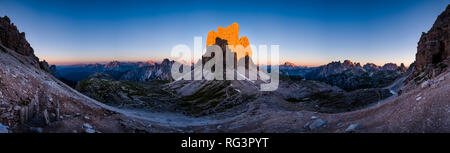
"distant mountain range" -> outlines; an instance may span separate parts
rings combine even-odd
[[[108,63],[104,64],[84,64],[61,66],[50,66],[51,71],[52,75],[64,82],[73,87],[77,82],[83,80],[87,78],[94,73],[99,72],[107,74],[114,79],[119,80],[140,81],[144,81],[156,79],[165,80],[170,80],[170,69],[173,62],[168,60],[169,59],[164,59],[161,63],[153,62],[155,61],[137,62],[128,62],[112,61]]]
[[[385,86],[391,83],[405,73],[407,69],[403,63],[399,66],[393,63],[388,63],[382,66],[379,66],[372,63],[368,63],[363,66],[358,63],[351,62],[350,60],[345,60],[344,62],[336,61],[322,66],[314,67],[298,66],[290,62],[286,62],[282,65],[280,65],[280,75],[304,79],[321,81],[329,84],[334,85],[346,90],[352,90],[364,88],[376,88]],[[60,66],[56,67],[52,65],[49,69],[54,76],[69,85],[73,87],[77,84],[75,83],[87,78],[91,75],[97,72],[104,73],[116,80],[123,80],[141,82],[156,80],[172,80],[170,73],[171,67],[174,62],[167,59],[165,59],[160,63],[151,61],[143,62],[126,62],[114,61],[104,64],[90,64],[82,65]]]
[[[303,77],[309,80],[316,80],[324,82],[329,84],[334,85],[346,90],[352,90],[366,88],[378,88],[386,86],[390,84],[397,79],[403,75],[407,70],[403,63],[399,66],[392,63],[388,63],[382,66],[378,66],[372,63],[368,63],[362,66],[358,63],[354,63],[349,60],[345,60],[342,64],[340,61],[328,63],[329,64],[314,68]]]
[[[387,63],[382,66],[377,65],[372,63],[368,63],[363,66],[359,63],[355,63],[349,60],[345,60],[344,62],[337,61],[324,65],[317,67],[312,67],[296,66],[295,64],[288,62],[280,66],[281,75],[286,75],[292,77],[297,77],[309,80],[315,80],[327,83],[327,84],[334,85],[346,90],[352,90],[366,88],[376,88],[383,87],[388,85],[403,75],[407,70],[407,69],[403,63],[399,66],[393,63]]]

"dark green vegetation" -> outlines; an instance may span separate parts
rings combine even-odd
[[[138,109],[144,109],[156,111],[164,111],[181,112],[188,115],[199,116],[220,112],[233,107],[242,103],[248,99],[241,95],[234,89],[230,87],[230,81],[208,81],[192,94],[185,96],[178,95],[173,92],[166,91],[166,86],[169,81],[161,80],[155,80],[144,82],[136,82],[120,80],[116,80],[104,73],[96,73],[86,79],[81,81],[77,84],[76,89],[82,93],[96,100],[109,105],[121,108]]]
[[[349,91],[360,89],[371,88],[378,88],[387,86],[393,82],[398,78],[402,76],[402,74],[395,71],[382,71],[374,73],[361,73],[360,75],[356,75],[350,71],[344,71],[343,73],[335,74],[326,77],[322,77],[316,80],[321,81],[327,83],[331,85],[335,85],[338,86],[343,89]]]
[[[97,73],[86,79],[81,81],[77,84],[76,89],[81,92],[92,98],[104,103],[112,106],[116,106],[122,108],[135,108],[154,109],[162,111],[166,110],[172,110],[173,103],[172,102],[173,97],[166,91],[162,90],[161,86],[169,81],[155,80],[147,82],[141,82],[121,81],[115,80],[107,75],[102,73]]]
[[[389,90],[390,89],[376,88],[358,89],[350,91],[343,90],[339,88],[331,86],[322,82],[315,81],[311,80],[305,80],[300,77],[284,76],[280,77],[282,83],[277,93],[277,95],[281,96],[284,100],[288,102],[295,107],[312,111],[327,113],[335,113],[351,111],[359,109],[367,106],[368,105],[387,98],[393,95]]]

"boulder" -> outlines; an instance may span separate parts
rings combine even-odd
[[[325,126],[326,125],[326,121],[320,118],[319,118],[314,121],[308,126],[311,131],[314,131],[320,128]]]
[[[357,123],[358,124],[352,124],[344,131],[347,132],[355,132],[362,129],[364,127],[362,125]]]
[[[39,62],[39,67],[43,70],[50,73],[50,67],[48,63],[44,60]]]
[[[9,132],[8,128],[4,125],[0,123],[0,133],[9,133]]]

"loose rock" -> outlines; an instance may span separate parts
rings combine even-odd
[[[49,117],[49,115],[46,108],[43,112],[43,117],[46,125],[48,125],[50,122]]]
[[[322,119],[319,118],[317,119],[309,125],[309,129],[313,131],[318,129],[326,125],[326,121]]]
[[[421,85],[421,88],[425,88],[429,86],[430,84],[431,83],[427,80],[428,81],[424,81]]]
[[[89,128],[84,131],[87,133],[95,133],[95,131],[96,130],[92,129]]]
[[[20,110],[22,108],[20,106],[16,105],[16,107],[15,105],[13,109],[16,111]]]
[[[84,123],[83,126],[85,128],[92,129],[93,128],[90,124],[86,123]]]
[[[30,127],[29,131],[30,129],[30,132],[35,133],[43,133],[43,129],[39,127]]]
[[[362,129],[363,128],[361,124],[352,124],[344,131],[347,132],[355,132]]]
[[[7,127],[0,123],[0,133],[9,133],[9,129],[8,131]]]
[[[416,101],[418,101],[422,99],[422,97],[418,97],[417,96]]]

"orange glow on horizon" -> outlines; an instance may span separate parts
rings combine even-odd
[[[59,59],[55,60],[51,59],[45,60],[51,65],[70,65],[85,64],[106,63],[110,62],[115,60],[123,62],[143,62],[151,60],[151,61],[160,62],[164,60],[162,59],[149,59],[145,60],[133,59],[94,59],[90,60],[86,59],[85,60],[71,59]],[[283,65],[285,62],[289,62],[293,63],[298,66],[315,67],[325,65],[333,61],[340,61],[338,60],[334,60],[328,61],[324,60],[322,61],[280,61],[279,65]],[[367,63],[373,63],[379,66],[381,66],[385,64],[390,62],[361,62],[362,66]],[[408,67],[409,67],[409,64],[403,62],[391,62],[396,64],[399,66],[402,63],[406,64],[404,65]],[[339,60],[342,62],[345,60]],[[261,64],[256,64],[259,65]]]

